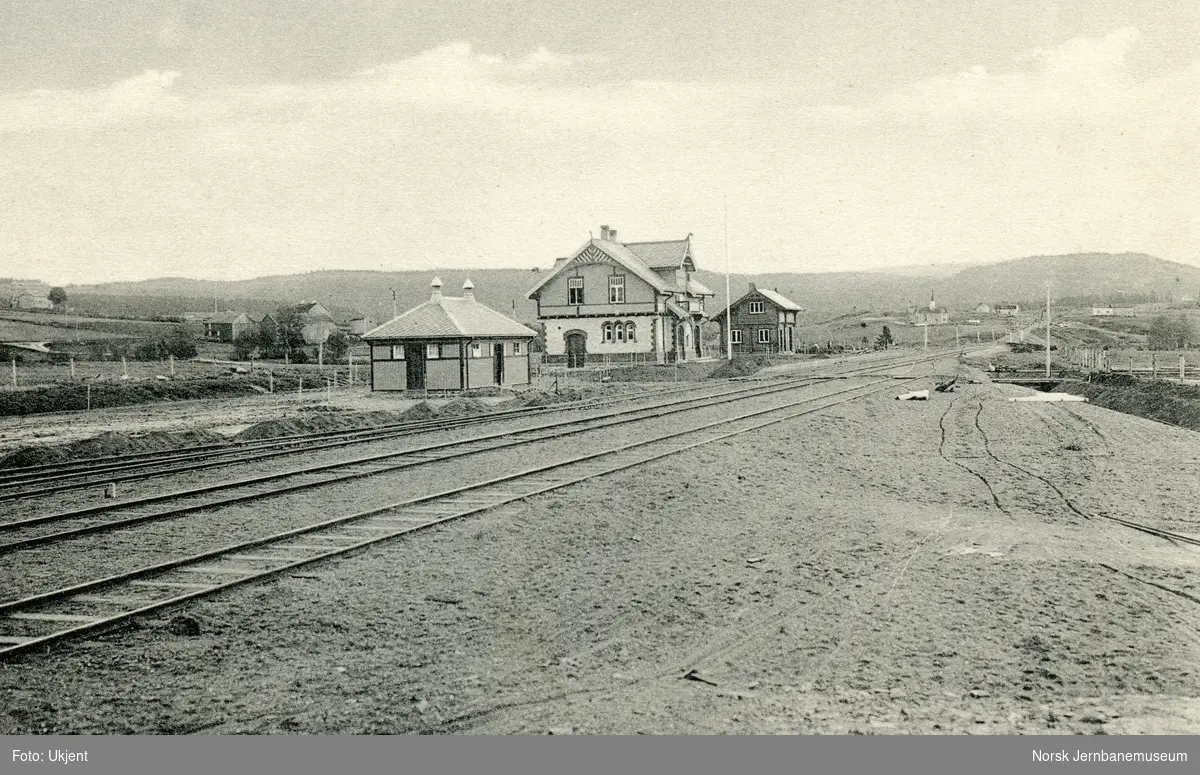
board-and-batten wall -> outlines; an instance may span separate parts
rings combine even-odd
[[[373,389],[377,391],[402,391],[407,389],[407,361],[394,359],[393,348],[403,348],[402,344],[372,345]],[[458,342],[440,346],[443,357],[425,360],[426,390],[462,390],[463,361],[458,357],[459,347]],[[492,348],[500,340],[478,340],[486,357],[470,358],[471,348],[469,343],[463,345],[461,352],[466,354],[468,389],[495,385]],[[513,355],[515,341],[503,340],[505,351],[503,385],[529,384],[529,341],[519,341],[521,354]],[[422,348],[428,343],[420,342]]]

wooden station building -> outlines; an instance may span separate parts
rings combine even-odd
[[[776,291],[757,288],[754,283],[749,283],[749,292],[730,304],[729,311],[732,318],[732,329],[727,336],[726,310],[722,310],[711,318],[721,326],[721,352],[725,353],[726,343],[731,337],[733,353],[777,352],[795,352],[795,330],[798,315],[805,311],[802,307]]]
[[[536,335],[534,331],[474,300],[474,285],[467,279],[461,297],[446,297],[441,294],[441,280],[434,278],[431,299],[362,335],[371,348],[371,383],[373,391],[456,391],[488,387],[528,384],[530,380],[530,347]]]

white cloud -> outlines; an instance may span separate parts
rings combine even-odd
[[[998,117],[1057,117],[1067,113],[1108,114],[1125,110],[1144,97],[1154,82],[1138,84],[1126,67],[1126,57],[1139,38],[1137,30],[1123,27],[1102,38],[1075,38],[1055,48],[1031,52],[1028,58],[1033,68],[1010,73],[992,74],[980,66],[961,73],[922,80],[884,99],[883,108],[895,113],[917,115],[992,115]]]
[[[398,61],[325,81],[184,92],[179,73],[151,71],[99,90],[0,95],[0,132],[22,130],[0,145],[0,197],[11,204],[0,256],[39,255],[74,268],[81,253],[160,273],[227,272],[258,274],[320,268],[441,265],[484,253],[509,266],[542,264],[595,224],[610,220],[629,236],[650,239],[693,231],[711,241],[723,191],[730,194],[732,252],[747,269],[802,268],[1007,256],[1077,249],[1139,249],[1179,258],[1200,254],[1194,202],[1199,200],[1200,64],[1139,81],[1125,65],[1138,34],[1120,29],[1102,39],[1079,39],[1029,56],[1018,70],[993,73],[981,67],[917,83],[871,103],[853,106],[803,105],[790,85],[772,82],[605,81],[590,58],[542,50],[504,58],[456,42]]]
[[[119,122],[144,118],[153,114],[165,115],[182,107],[184,102],[173,97],[170,92],[181,73],[173,71],[146,70],[141,74],[100,89],[84,90],[43,90],[0,96],[0,132],[56,128],[87,129]]]

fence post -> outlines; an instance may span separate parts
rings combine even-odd
[[[122,356],[122,370],[124,378],[128,378],[127,361],[125,356]]]
[[[11,362],[12,370],[12,384],[14,388],[18,386],[17,365],[14,357]]]
[[[1156,353],[1152,353],[1152,379],[1157,379],[1157,372]]]
[[[74,382],[76,378],[74,359],[72,355],[69,360],[71,381]]]
[[[303,376],[302,373],[299,377],[298,386],[298,396],[302,396],[303,390]]]
[[[91,404],[91,384],[87,382],[86,389],[86,409],[90,412]]]
[[[1129,358],[1129,370],[1128,372],[1131,377],[1133,376],[1133,360],[1132,356],[1130,357]]]
[[[268,374],[269,389],[269,393],[273,394],[273,371],[269,371]]]
[[[1180,383],[1183,384],[1185,379],[1185,357],[1182,353],[1179,358]]]
[[[173,354],[169,354],[169,362],[170,374],[172,377],[175,376],[175,362]]]

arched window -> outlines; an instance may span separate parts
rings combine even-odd
[[[631,321],[625,324],[626,330],[626,337],[629,342],[633,342],[636,341],[635,335],[636,329],[635,323]]]
[[[605,322],[602,327],[603,342],[612,342],[614,334],[612,322]]]
[[[618,322],[614,324],[616,340],[618,342],[624,342],[626,332],[624,323]]]

